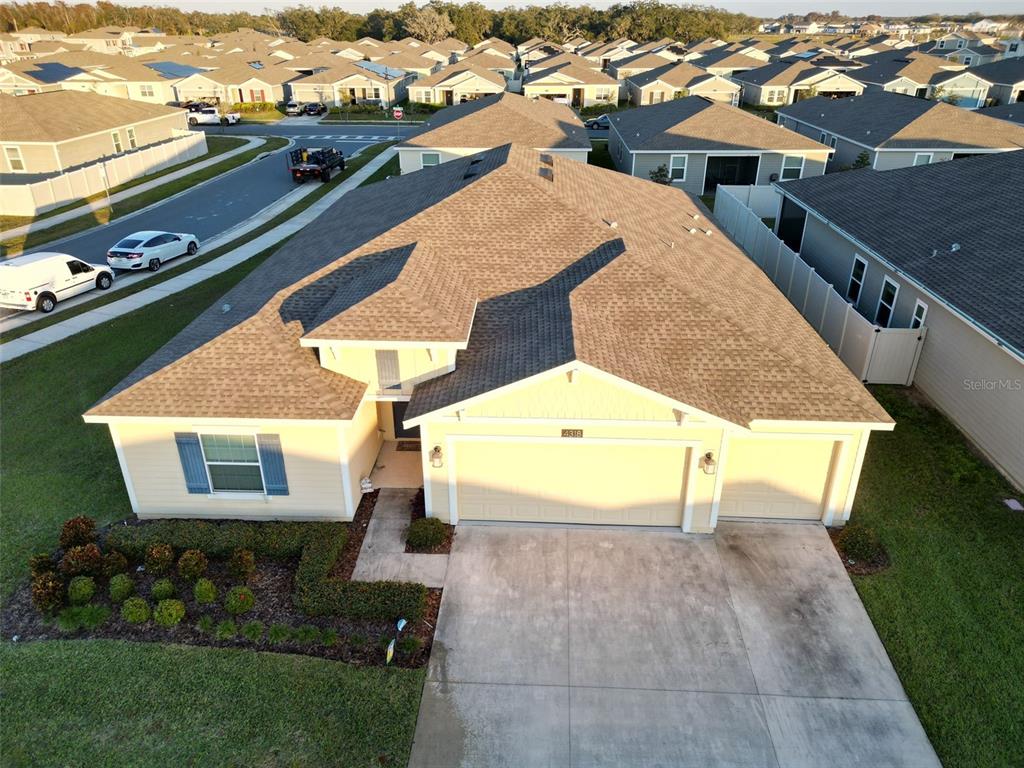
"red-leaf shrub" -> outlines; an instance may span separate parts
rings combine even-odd
[[[63,605],[65,590],[64,583],[55,572],[44,572],[34,578],[32,584],[32,600],[37,609],[43,613],[52,613]]]
[[[146,548],[145,561],[146,570],[154,575],[161,575],[167,572],[173,563],[174,557],[173,550],[170,545],[162,543],[155,543]]]
[[[91,543],[83,545],[74,546],[66,550],[60,564],[60,570],[68,576],[85,575],[98,575],[102,570],[103,560],[101,551],[95,543]]]
[[[61,548],[66,549],[95,542],[96,538],[96,521],[88,516],[76,516],[65,521],[62,527],[59,541]]]
[[[179,576],[186,581],[190,582],[194,582],[205,573],[208,563],[206,556],[199,549],[189,549],[179,557],[177,567]]]

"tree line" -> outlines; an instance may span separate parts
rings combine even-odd
[[[72,33],[103,26],[130,26],[159,29],[166,34],[216,35],[246,27],[273,34],[286,35],[307,41],[320,37],[351,41],[367,35],[386,40],[412,35],[433,42],[450,35],[472,45],[493,35],[516,44],[536,36],[560,43],[578,35],[590,40],[607,40],[623,37],[644,41],[668,37],[684,41],[754,32],[759,20],[706,5],[676,5],[653,0],[637,0],[600,9],[587,5],[571,6],[560,3],[493,10],[478,2],[457,3],[435,0],[419,7],[411,1],[394,10],[378,9],[365,14],[352,13],[338,7],[297,6],[255,15],[247,12],[212,13],[157,6],[123,6],[101,0],[94,5],[38,2],[17,2],[0,5],[0,25],[7,32],[31,26]]]

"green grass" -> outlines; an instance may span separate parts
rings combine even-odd
[[[0,243],[0,249],[5,257],[12,257],[23,251],[54,240],[78,233],[99,225],[105,224],[190,188],[203,181],[210,179],[244,164],[261,154],[285,146],[289,140],[278,137],[271,137],[262,145],[246,151],[189,175],[141,193],[126,200],[115,203],[112,207],[104,207],[52,227],[26,234]]]
[[[396,176],[400,175],[400,160],[397,154],[367,178],[360,186],[363,186],[385,180],[388,176]]]
[[[288,208],[251,231],[215,249],[203,253],[178,267],[163,271],[117,291],[98,295],[94,300],[82,303],[62,312],[45,316],[41,315],[38,320],[0,334],[0,342],[7,342],[104,305],[114,302],[196,268],[255,239],[302,212],[336,187],[394,142],[368,147],[357,157],[346,162],[346,171],[334,176],[329,184],[318,184],[316,189]],[[363,184],[376,180],[377,172]],[[397,170],[397,156],[394,161]]]
[[[199,648],[96,640],[0,644],[0,661],[5,691],[0,701],[3,727],[0,740],[5,766],[71,766],[173,768],[180,766],[404,766],[408,760],[424,676],[424,670],[363,667],[308,657],[230,649]]]
[[[873,391],[897,422],[895,432],[873,434],[863,469],[852,519],[875,528],[889,552],[894,565],[882,574],[854,578],[855,585],[945,768],[994,768],[1020,764],[1024,750],[1024,643],[1024,514],[1010,512],[1001,499],[1020,496],[994,469],[975,455],[962,436],[941,414],[914,401],[904,389],[879,387]]]
[[[616,170],[609,149],[609,142],[606,140],[591,140],[592,149],[588,156],[588,163],[600,167],[612,170]]]

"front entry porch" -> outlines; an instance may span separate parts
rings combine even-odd
[[[417,488],[423,486],[423,476],[420,446],[420,440],[384,440],[370,475],[370,480],[374,488]]]

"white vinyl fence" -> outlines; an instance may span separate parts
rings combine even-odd
[[[912,383],[927,329],[881,328],[868,321],[811,267],[781,241],[763,222],[763,218],[777,219],[781,204],[781,195],[771,186],[719,186],[716,191],[714,217],[774,283],[854,374],[864,382],[908,385]]]
[[[139,177],[204,155],[207,151],[205,133],[190,131],[167,142],[133,151],[41,181],[27,184],[0,184],[0,208],[6,216],[33,216],[51,209],[104,191]]]

